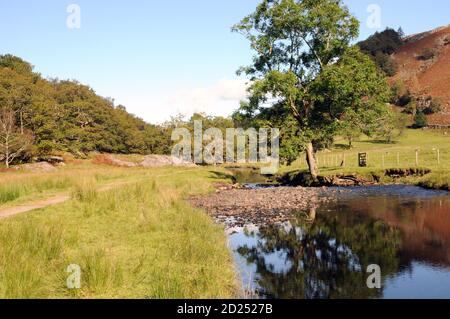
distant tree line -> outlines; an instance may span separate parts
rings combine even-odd
[[[26,161],[35,156],[57,152],[68,152],[81,156],[92,151],[112,153],[135,153],[144,154],[153,153],[162,154],[169,153],[171,145],[169,128],[163,126],[152,125],[127,112],[124,106],[115,106],[112,99],[100,97],[89,87],[74,81],[62,81],[54,79],[45,79],[39,74],[33,72],[33,67],[28,63],[17,57],[10,55],[1,55],[0,60],[0,160],[7,166],[13,162]]]

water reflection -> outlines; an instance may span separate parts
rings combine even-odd
[[[448,194],[426,192],[415,188],[389,187],[390,188],[357,189],[353,193],[340,195],[338,203],[324,205],[305,213],[299,213],[291,222],[280,225],[268,225],[236,233],[230,236],[230,241],[243,277],[245,287],[252,285],[262,297],[275,298],[410,298],[420,297],[450,298],[450,202]],[[368,275],[365,270],[372,264],[377,264],[381,267],[383,276],[383,286],[381,290],[367,288],[366,282]],[[413,190],[414,194],[404,193]]]

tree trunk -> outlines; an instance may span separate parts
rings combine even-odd
[[[6,146],[5,159],[5,163],[7,170],[9,167],[9,153],[8,146]]]
[[[7,170],[9,167],[9,158],[10,154],[9,147],[9,137],[7,132],[4,148],[5,150],[5,163]]]
[[[24,127],[23,118],[23,114],[21,110],[20,113],[20,127],[21,133],[23,136],[24,132]]]
[[[312,142],[309,142],[306,147],[306,157],[309,168],[310,173],[313,178],[313,179],[317,179],[318,175],[318,169],[316,160],[314,152],[314,148]]]

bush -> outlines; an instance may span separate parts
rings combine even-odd
[[[411,100],[405,107],[405,108],[404,112],[408,114],[416,114],[417,112],[417,107],[416,102],[415,100]]]
[[[388,55],[381,52],[378,52],[374,58],[375,63],[385,72],[387,76],[394,76],[397,72],[398,68],[397,65],[393,59]]]
[[[449,36],[448,34],[444,40],[444,45],[446,45],[450,44],[450,33]]]
[[[428,107],[424,110],[425,114],[432,114],[441,112],[443,107],[443,102],[441,99],[437,98],[432,98],[432,99]]]
[[[426,61],[433,59],[436,55],[436,54],[435,50],[430,48],[426,48],[418,57],[419,60]]]
[[[46,155],[52,154],[57,148],[56,144],[51,141],[43,140],[45,141],[41,141],[36,145],[37,151],[37,155],[41,156]]]
[[[414,120],[413,128],[420,129],[420,128],[424,128],[428,126],[428,122],[426,116],[423,112],[418,112],[415,117]]]
[[[407,93],[402,94],[394,88],[394,93],[393,91],[394,97],[394,104],[401,107],[404,107],[411,103],[413,101],[413,97],[410,91],[405,92]]]

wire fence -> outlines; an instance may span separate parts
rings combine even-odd
[[[419,167],[450,168],[450,149],[429,148],[425,149],[424,148],[410,149],[405,150],[377,150],[359,151],[325,152],[321,152],[317,154],[317,161],[320,168],[355,168],[359,167],[361,153],[366,154],[366,167],[385,169],[394,168]],[[307,166],[306,159],[301,159],[300,166]]]

